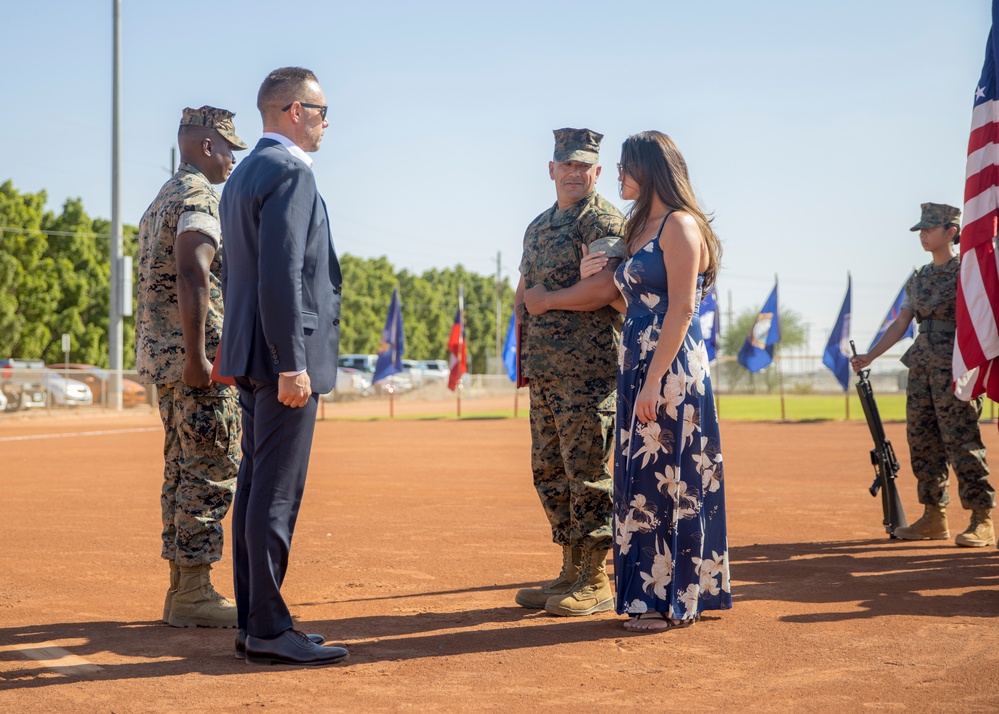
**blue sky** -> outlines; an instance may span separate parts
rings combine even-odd
[[[782,2],[531,2],[315,3],[299,6],[257,2],[123,2],[123,219],[134,225],[166,177],[182,108],[210,104],[235,110],[237,131],[252,146],[261,132],[254,96],[261,80],[274,67],[299,64],[317,72],[330,104],[331,123],[314,168],[330,210],[337,250],[367,257],[385,255],[398,267],[414,271],[460,264],[481,273],[494,273],[499,252],[504,276],[516,283],[524,228],[555,199],[547,169],[554,128],[583,125],[605,134],[599,191],[618,204],[615,165],[621,142],[633,132],[656,128],[671,135],[684,153],[703,204],[712,213],[725,250],[719,284],[722,311],[758,308],[779,274],[782,305],[801,312],[811,327],[812,352],[819,351],[835,321],[851,271],[854,285],[853,335],[866,346],[909,270],[929,260],[910,231],[925,200],[961,205],[971,103],[990,23],[988,0],[946,3],[918,0]],[[23,191],[47,190],[53,211],[67,198],[80,196],[91,215],[110,217],[112,2],[37,1],[6,6],[0,59],[7,68],[0,121],[0,177]]]

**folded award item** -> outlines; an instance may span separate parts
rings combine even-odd
[[[519,320],[516,324],[516,388],[521,388],[529,385],[529,379],[524,376],[522,371],[521,362],[522,326]]]

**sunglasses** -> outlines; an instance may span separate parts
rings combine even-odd
[[[321,105],[310,103],[298,102],[302,107],[319,109],[321,114],[322,119],[325,120],[327,115],[328,109],[328,105]],[[287,111],[293,106],[294,102],[289,104],[281,109],[282,112]]]

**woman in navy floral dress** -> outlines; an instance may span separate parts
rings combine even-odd
[[[619,365],[614,486],[614,562],[617,612],[631,616],[624,628],[634,631],[664,630],[692,625],[703,611],[731,608],[731,601],[721,445],[706,352],[697,311],[701,295],[714,281],[720,260],[720,245],[692,192],[685,161],[668,136],[651,130],[626,139],[619,167],[622,199],[633,200],[625,235],[628,258],[618,269],[615,278],[623,298],[614,304],[626,315],[622,332]],[[602,253],[595,253],[583,259],[580,274],[586,278],[607,266]]]

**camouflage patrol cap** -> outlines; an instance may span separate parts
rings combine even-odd
[[[927,203],[921,204],[921,221],[910,229],[912,231],[917,231],[922,229],[953,224],[959,224],[961,212],[960,209],[945,204]]]
[[[598,155],[600,142],[604,135],[586,129],[562,128],[554,131],[555,143],[554,160],[560,162],[576,161],[591,164],[597,164],[599,159]]]
[[[234,113],[226,110],[206,105],[197,109],[185,108],[180,122],[181,126],[189,125],[213,128],[237,150],[244,150],[249,147],[236,135],[233,121]]]

